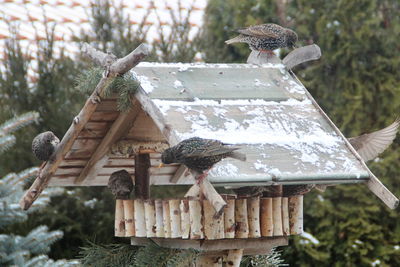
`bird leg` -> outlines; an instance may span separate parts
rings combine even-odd
[[[274,55],[274,52],[271,50],[260,50],[260,54],[263,52],[268,54],[269,57],[270,55],[270,57]]]
[[[196,179],[197,184],[203,183],[202,182],[208,175],[208,173],[209,169],[205,171],[201,174],[197,176],[196,176],[195,180]]]

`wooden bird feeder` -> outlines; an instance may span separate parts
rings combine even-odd
[[[365,183],[390,209],[398,206],[398,199],[379,182],[339,130],[321,109],[290,69],[297,64],[320,57],[320,49],[315,45],[296,49],[282,61],[275,57],[268,57],[262,53],[252,52],[247,64],[176,64],[142,63],[136,66],[148,53],[146,47],[142,45],[124,58],[117,59],[112,55],[105,54],[85,45],[83,52],[97,64],[106,68],[103,77],[61,141],[50,161],[43,167],[39,176],[21,200],[21,208],[28,209],[46,186],[107,186],[111,173],[125,169],[131,176],[135,186],[135,199],[125,199],[116,205],[116,218],[124,223],[124,227],[115,231],[117,236],[130,237],[133,245],[144,245],[152,240],[160,246],[174,248],[193,248],[203,251],[196,266],[221,266],[222,261],[228,262],[228,266],[238,266],[242,255],[268,254],[273,247],[287,245],[287,236],[301,234],[303,230],[303,195],[283,196],[279,194],[271,197],[224,195],[218,193],[218,187],[235,188],[247,186],[260,187],[313,184]],[[194,182],[193,175],[183,165],[173,164],[158,168],[162,151],[182,140],[194,136],[217,139],[227,143],[240,144],[248,160],[243,162],[228,158],[215,165],[201,185]],[[133,69],[141,85],[132,98],[132,108],[125,112],[118,112],[116,97],[103,97],[104,87],[115,77]],[[158,199],[151,198],[149,189],[151,185],[193,185],[184,198]]]

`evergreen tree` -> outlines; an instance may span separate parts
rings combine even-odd
[[[62,231],[48,231],[47,226],[39,226],[29,232],[26,236],[22,236],[9,233],[9,226],[27,219],[27,213],[21,210],[18,203],[23,193],[23,187],[28,179],[38,174],[38,168],[30,168],[18,173],[9,173],[0,179],[0,266],[72,266],[77,265],[77,262],[58,261],[55,262],[47,257],[46,253],[48,253],[52,244],[63,236]],[[38,118],[38,113],[30,112],[7,121],[0,126],[0,153],[4,154],[4,152],[10,148],[15,141],[15,137],[13,133],[20,128],[37,120]],[[51,196],[59,194],[61,190],[53,189],[51,190],[46,190],[38,199],[28,212],[33,213],[47,206]]]

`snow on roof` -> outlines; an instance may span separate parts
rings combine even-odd
[[[342,181],[356,182],[369,177],[368,172],[349,149],[344,141],[320,113],[307,96],[305,88],[287,72],[282,64],[271,64],[261,67],[245,64],[165,64],[141,63],[135,70],[141,81],[146,81],[142,85],[164,116],[167,122],[181,140],[195,136],[220,140],[227,143],[243,145],[241,151],[247,154],[247,161],[243,162],[232,159],[225,159],[214,167],[210,173],[210,180],[214,183],[223,183],[232,182],[232,176],[237,183],[247,182],[259,183],[274,182],[288,183],[313,180],[319,182],[329,182]]]

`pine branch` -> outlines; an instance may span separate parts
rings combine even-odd
[[[9,134],[19,129],[36,121],[39,117],[39,113],[35,112],[28,112],[23,114],[9,120],[0,125],[0,136]]]
[[[15,136],[11,135],[8,135],[1,137],[2,134],[0,130],[0,153],[1,153],[7,150],[15,144],[16,140]]]
[[[267,255],[247,256],[243,257],[240,267],[271,267],[288,266],[288,264],[284,264],[284,260],[281,259],[281,253],[277,251],[276,251],[274,247],[269,255]]]

